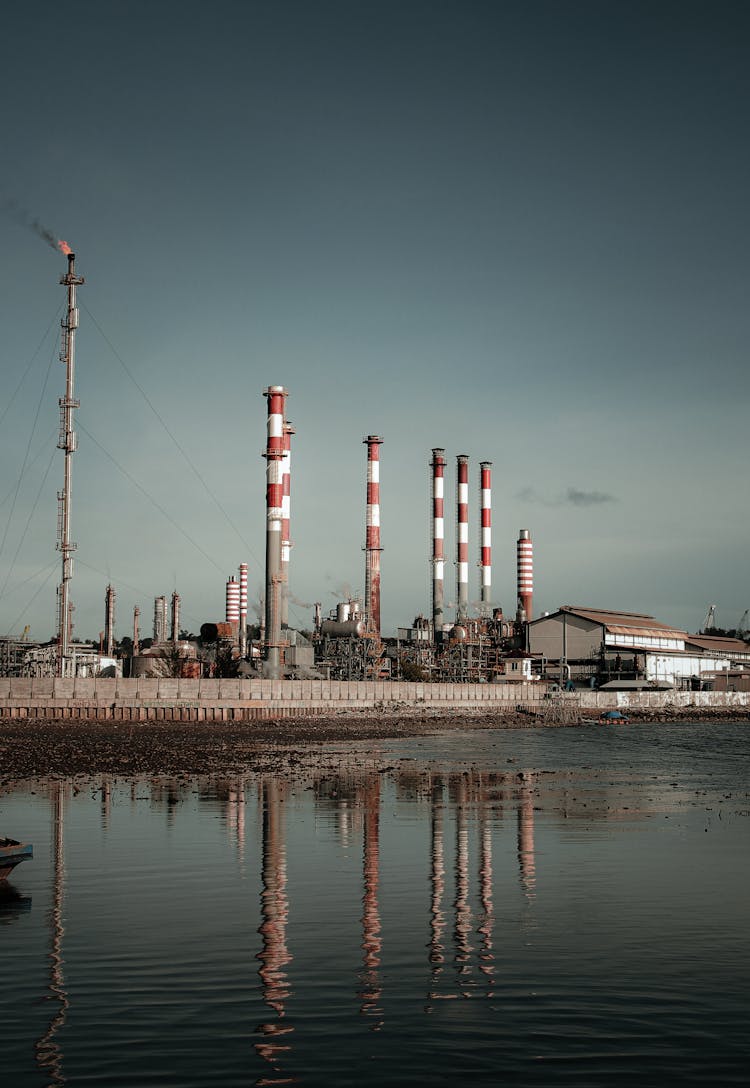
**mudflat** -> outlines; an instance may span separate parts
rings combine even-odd
[[[149,721],[138,723],[109,721],[63,720],[45,718],[0,720],[0,784],[40,777],[66,777],[79,774],[140,775],[214,774],[274,770],[337,742],[363,742],[450,732],[515,728],[562,727],[600,728],[574,720],[562,721],[512,711],[503,714],[490,712],[421,711],[408,708],[377,712],[349,712],[329,716],[271,721],[214,723]],[[631,723],[689,720],[738,721],[738,710],[687,708],[683,711],[629,712]]]

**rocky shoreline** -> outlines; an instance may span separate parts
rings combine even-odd
[[[144,775],[196,775],[276,770],[282,757],[287,765],[337,742],[366,742],[460,731],[550,727],[587,727],[578,708],[568,719],[537,713],[464,712],[402,708],[388,712],[346,711],[323,717],[240,723],[217,723],[64,721],[45,718],[0,721],[0,786],[31,778],[101,774],[129,777]],[[631,724],[697,721],[748,723],[748,717],[730,708],[685,708],[628,711]]]

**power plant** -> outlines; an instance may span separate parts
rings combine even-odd
[[[492,461],[479,461],[476,513],[478,599],[470,604],[470,456],[455,454],[455,489],[447,493],[445,448],[431,449],[429,509],[431,608],[390,637],[383,635],[381,620],[381,434],[365,435],[364,542],[363,595],[349,592],[326,617],[318,601],[311,630],[296,630],[290,625],[291,519],[291,445],[296,431],[287,418],[288,389],[272,384],[262,392],[266,402],[266,443],[261,455],[266,460],[265,559],[259,625],[248,624],[248,564],[243,560],[225,582],[224,620],[210,619],[201,626],[200,639],[181,638],[181,595],[174,589],[169,612],[166,594],[154,597],[153,639],[141,639],[139,606],[134,607],[132,639],[123,639],[118,652],[115,636],[115,585],[106,586],[104,625],[97,654],[72,639],[72,555],[77,546],[71,541],[72,455],[77,449],[74,420],[75,337],[79,322],[75,291],[85,280],[75,272],[75,255],[61,242],[68,261],[68,272],[59,280],[66,289],[60,356],[66,368],[65,391],[60,400],[59,448],[64,452],[63,487],[59,494],[57,547],[62,557],[62,576],[57,595],[57,638],[47,645],[31,644],[25,638],[0,640],[0,675],[58,676],[97,675],[103,662],[128,676],[238,677],[493,683],[528,682],[545,675],[570,684],[576,666],[568,647],[585,644],[590,664],[578,660],[578,677],[597,677],[616,660],[621,675],[622,654],[609,653],[622,631],[646,631],[644,646],[657,645],[662,634],[666,651],[677,652],[650,617],[608,613],[609,623],[601,623],[601,652],[581,637],[580,624],[602,611],[563,607],[557,626],[547,615],[533,619],[533,547],[530,529],[520,528],[516,545],[516,604],[509,616],[492,597]],[[455,503],[455,600],[446,602],[445,501]],[[721,648],[682,643],[681,654],[711,653],[718,662]],[[561,646],[553,654],[544,643],[560,628]],[[736,646],[726,665],[745,665],[741,650]],[[639,680],[638,652],[632,654],[633,683]],[[511,556],[499,556],[500,567],[510,566]]]

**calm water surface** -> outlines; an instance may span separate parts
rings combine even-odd
[[[486,1085],[747,1084],[750,874],[750,727],[748,723],[494,732],[394,742],[368,752],[345,743],[302,761],[291,772],[220,779],[108,779],[43,782],[0,794],[0,833],[34,842],[35,860],[20,867],[0,902],[0,954],[2,965],[3,1083],[14,1086],[107,1084],[117,1086],[482,1084]]]

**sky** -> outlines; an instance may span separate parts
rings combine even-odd
[[[155,595],[180,592],[186,628],[223,618],[225,580],[248,561],[251,604],[264,592],[266,386],[284,384],[292,425],[291,624],[309,628],[315,600],[327,611],[364,584],[366,434],[381,434],[382,630],[386,636],[431,608],[429,463],[433,446],[447,451],[446,550],[454,557],[455,456],[470,456],[470,601],[479,598],[479,461],[493,462],[493,604],[515,612],[515,541],[522,526],[535,540],[535,614],[567,604],[641,612],[695,632],[714,603],[719,626],[734,627],[749,604],[747,463],[750,191],[750,7],[741,1],[485,0],[233,0],[63,4],[41,1],[5,10],[0,48],[3,153],[0,162],[0,371],[0,633],[47,639],[56,629],[56,493],[62,486],[62,452],[55,449],[65,370],[58,357],[66,259],[43,240],[35,223],[71,243],[82,276],[76,362],[78,450],[73,458],[74,636],[95,639],[103,626],[105,585],[117,589],[117,636],[131,633],[134,604],[149,634]],[[453,562],[447,565],[446,601],[455,602]]]

